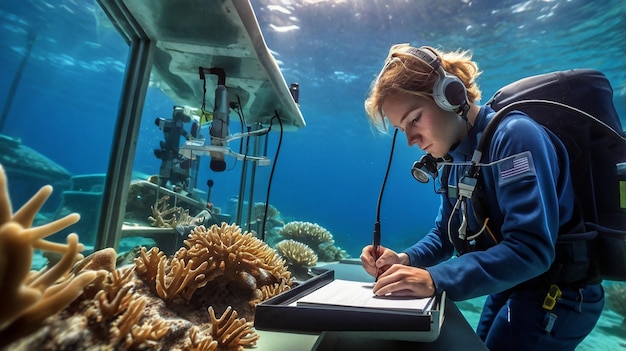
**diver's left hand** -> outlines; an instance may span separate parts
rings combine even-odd
[[[412,296],[420,298],[433,296],[435,292],[435,286],[429,272],[423,269],[399,264],[394,264],[379,276],[377,281],[374,286],[373,291],[376,295],[381,296],[390,294],[393,296]]]

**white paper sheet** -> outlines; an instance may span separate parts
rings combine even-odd
[[[433,297],[423,298],[407,297],[385,296],[375,296],[372,290],[374,283],[368,282],[359,282],[337,279],[328,284],[301,298],[297,302],[297,306],[308,306],[331,307],[336,306],[362,308],[373,308],[392,311],[396,311],[422,313],[429,311],[432,305]]]

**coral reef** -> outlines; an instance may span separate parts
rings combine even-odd
[[[252,207],[248,227],[251,230],[256,234],[257,238],[265,228],[265,230],[264,241],[273,248],[276,243],[282,239],[279,234],[280,230],[285,224],[278,209],[271,204],[267,205],[263,202],[255,202]],[[266,213],[266,206],[267,208],[267,216]],[[263,227],[265,221],[265,227]]]
[[[333,235],[326,229],[318,224],[300,221],[293,221],[284,225],[280,233],[283,238],[295,240],[303,243],[312,248],[318,257],[319,260],[327,262],[332,261],[337,261],[346,257],[348,257],[346,251],[334,245]]]
[[[244,294],[255,304],[267,298],[265,291],[283,291],[289,288],[292,276],[285,265],[285,261],[266,244],[248,232],[242,234],[240,226],[223,223],[221,226],[214,225],[207,229],[203,226],[196,227],[189,235],[188,239],[184,241],[186,248],[182,248],[174,255],[173,260],[180,260],[196,269],[207,262],[207,266],[201,271],[201,278],[196,281],[199,287],[206,285],[203,295],[207,299],[208,294],[225,293],[239,295]]]
[[[305,244],[291,239],[285,240],[278,243],[275,248],[279,255],[283,257],[285,260],[289,269],[296,278],[304,280],[310,277],[309,270],[310,267],[314,267],[317,263],[317,256],[311,248]]]
[[[293,221],[285,224],[280,233],[282,237],[299,241],[307,245],[312,248],[316,248],[321,245],[332,244],[334,241],[332,234],[325,228],[315,223],[299,221]]]
[[[50,223],[37,227],[32,227],[34,218],[52,192],[52,186],[44,186],[25,204],[13,214],[4,169],[0,165],[0,335],[1,345],[38,327],[50,316],[58,312],[68,305],[82,293],[84,288],[98,277],[99,273],[95,271],[78,272],[70,275],[70,271],[76,260],[82,258],[79,253],[85,248],[78,241],[78,237],[75,233],[67,236],[67,244],[61,244],[45,241],[46,237],[61,230],[78,221],[80,217],[76,214],[71,214]],[[53,266],[34,272],[29,271],[35,249],[62,253],[63,257]]]
[[[265,216],[266,208],[266,204],[263,202],[257,202],[253,204],[252,213],[253,218],[257,219],[257,220],[261,219]],[[272,205],[267,206],[267,219],[278,219],[281,213]]]
[[[157,200],[155,204],[151,206],[152,215],[148,217],[148,221],[152,227],[173,228],[180,224],[184,225],[189,224],[192,218],[189,214],[189,210],[178,206],[170,207],[169,202],[170,198],[167,194]]]
[[[75,213],[48,224],[31,228],[33,219],[51,192],[51,187],[45,187],[17,212],[12,214],[4,174],[0,166],[0,350],[147,350],[241,350],[255,345],[259,337],[251,326],[256,304],[290,288],[292,279],[283,259],[267,245],[235,225],[197,227],[174,256],[168,257],[156,248],[138,250],[139,256],[130,264],[117,267],[115,250],[109,248],[97,251],[83,259],[79,252],[83,250],[76,234],[69,234],[66,245],[44,241],[45,237],[76,222],[80,218]],[[30,271],[34,249],[63,253],[58,262],[38,272]]]

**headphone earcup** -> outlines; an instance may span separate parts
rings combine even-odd
[[[462,81],[456,76],[446,72],[441,65],[440,59],[433,50],[426,47],[417,48],[409,47],[406,52],[411,54],[430,66],[436,72],[438,76],[433,86],[433,98],[437,105],[444,110],[456,112],[462,105],[468,105],[467,91]]]
[[[456,111],[459,107],[467,102],[467,94],[466,89],[462,81],[458,77],[449,74],[439,67],[438,72],[439,76],[433,87],[433,96],[434,100],[439,107],[447,111]]]

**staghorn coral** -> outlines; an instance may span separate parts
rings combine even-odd
[[[298,221],[293,221],[284,225],[280,233],[283,238],[295,240],[303,243],[310,247],[315,253],[320,261],[337,261],[343,258],[347,257],[347,253],[334,245],[333,235],[325,228],[315,223]]]
[[[169,196],[165,195],[157,200],[155,204],[151,206],[152,216],[148,216],[148,221],[152,227],[173,228],[180,224],[189,224],[192,218],[189,214],[189,210],[176,206],[169,208]]]
[[[214,225],[207,229],[203,226],[196,227],[184,242],[186,247],[179,250],[174,256],[185,261],[204,262],[208,263],[204,276],[204,281],[197,283],[202,285],[212,281],[214,286],[235,286],[240,288],[259,289],[264,285],[278,285],[291,281],[291,275],[285,266],[285,262],[267,244],[252,236],[250,232],[242,233],[240,226],[223,223],[221,226]]]
[[[188,300],[190,299],[195,290],[205,285],[206,281],[204,279],[209,262],[202,262],[197,266],[194,259],[192,259],[186,262],[175,257],[168,261],[163,256],[159,262],[156,279],[156,292],[165,302],[171,302],[178,297]]]
[[[143,345],[153,346],[169,332],[169,323],[162,319],[152,319],[139,326],[134,326],[131,330],[130,337],[127,338],[125,346],[130,349]]]
[[[95,296],[95,298],[97,309],[89,314],[92,315],[99,321],[113,316],[128,307],[132,296],[129,292],[132,286],[127,286],[122,288],[110,297],[108,292],[105,290],[100,290]]]
[[[143,315],[143,311],[149,301],[140,296],[133,296],[128,305],[113,323],[110,329],[110,333],[114,339],[114,343],[118,343],[120,340],[124,340],[130,333],[133,327],[139,322]]]
[[[276,284],[272,285],[265,285],[261,287],[261,291],[262,295],[260,301],[264,301],[290,289],[291,284],[291,280],[290,282],[283,282],[277,285]]]
[[[90,310],[87,314],[94,316],[98,322],[114,316],[128,307],[132,298],[132,294],[128,294],[132,288],[132,282],[134,267],[130,266],[123,269],[115,270],[107,275],[106,279],[98,286],[98,290],[94,297],[95,307]]]
[[[151,248],[148,252],[145,247],[141,247],[140,256],[134,260],[136,267],[137,272],[143,277],[149,281],[156,281],[159,264],[163,257],[166,255],[156,247]]]
[[[16,212],[12,212],[4,169],[0,165],[0,341],[0,346],[7,343],[39,326],[50,316],[60,311],[80,295],[85,287],[99,276],[95,271],[82,272],[76,275],[68,274],[73,264],[82,257],[79,253],[85,247],[78,242],[78,237],[75,233],[67,236],[67,244],[52,243],[43,239],[77,222],[80,217],[76,214],[71,214],[50,223],[37,227],[32,227],[35,216],[53,191],[51,186],[42,187],[33,197]],[[64,255],[57,263],[38,272],[30,272],[34,249],[56,252]]]
[[[280,256],[265,243],[253,237],[251,233],[242,233],[240,226],[223,223],[221,226],[214,225],[207,229],[203,226],[196,227],[184,242],[185,246],[179,249],[170,259],[156,248],[150,250],[142,249],[139,256],[135,261],[138,275],[148,284],[153,292],[169,305],[186,301],[203,309],[212,304],[223,304],[226,299],[239,299],[249,306],[244,315],[250,318],[253,314],[253,307],[257,303],[289,289],[291,282],[291,274]],[[197,291],[201,295],[194,299],[194,295]]]
[[[251,322],[247,322],[245,318],[238,318],[238,313],[231,306],[227,306],[221,317],[217,318],[213,307],[209,307],[208,311],[211,323],[209,328],[205,329],[201,329],[198,327],[191,327],[189,330],[189,336],[190,342],[185,348],[185,350],[192,351],[211,351],[215,350],[230,351],[241,351],[245,347],[254,347],[260,336],[254,332],[253,325]]]
[[[216,318],[213,307],[209,307],[208,311],[211,319],[211,327],[210,331],[213,339],[216,340],[220,349],[225,350],[241,351],[245,347],[249,347],[254,346],[259,338],[258,334],[254,333],[252,323],[246,321],[245,318],[237,318],[238,314],[231,306],[228,306],[225,311],[219,319]]]
[[[218,342],[216,341],[210,336],[203,338],[201,337],[201,333],[198,327],[192,327],[189,331],[190,344],[185,349],[185,351],[213,351],[217,350],[218,346]]]

